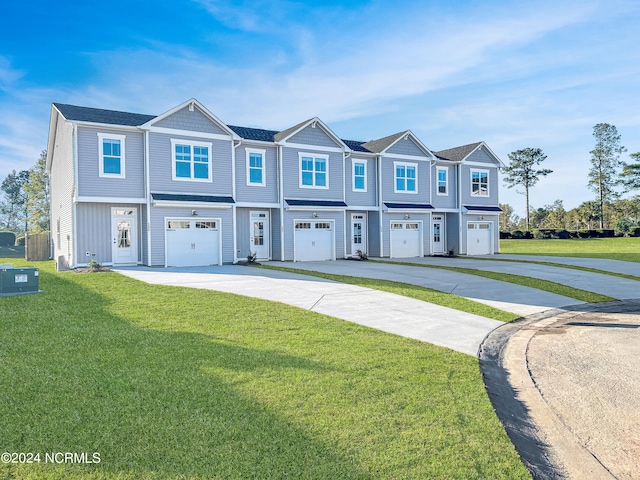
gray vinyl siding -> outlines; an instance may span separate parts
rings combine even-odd
[[[445,217],[446,245],[447,251],[454,249],[453,250],[456,255],[460,253],[459,238],[459,215],[456,213],[447,213]]]
[[[462,205],[498,206],[498,189],[499,185],[498,170],[497,168],[487,164],[487,168],[467,165],[463,163],[461,166],[461,171]],[[488,183],[489,191],[489,195],[485,197],[471,195],[471,170],[485,170],[489,172]]]
[[[165,218],[186,217],[191,217],[192,208],[152,207],[150,216],[151,220],[151,257],[152,266],[164,266],[165,262]],[[198,219],[217,218],[221,219],[222,237],[221,235],[222,251],[222,259],[223,263],[233,263],[234,257],[233,236],[234,230],[232,209],[210,209],[198,207]]]
[[[73,151],[73,128],[71,124],[65,122],[61,115],[57,114],[57,124],[55,132],[54,149],[52,153],[50,179],[51,203],[51,234],[53,245],[53,256],[59,268],[73,267],[73,198],[74,194]],[[58,221],[60,228],[58,232]]]
[[[163,134],[151,132],[149,138],[150,188],[151,192],[221,195],[231,196],[233,192],[232,183],[232,144],[230,140],[215,140]],[[211,161],[212,175],[212,182],[184,181],[172,181],[172,148],[171,139],[182,140],[186,142],[194,141],[212,143]]]
[[[495,159],[488,153],[484,147],[482,147],[473,152],[470,156],[465,159],[465,162],[474,162],[485,163],[492,166],[496,166]]]
[[[278,182],[277,159],[277,149],[274,147],[268,147],[248,145],[243,144],[236,148],[236,201],[241,202],[274,203],[278,203]],[[263,162],[263,173],[265,176],[265,186],[257,185],[247,185],[247,162],[246,149],[255,149],[266,150]]]
[[[369,251],[367,252],[369,256],[374,257],[381,257],[380,246],[380,220],[380,215],[378,211],[369,211],[368,214],[368,226],[367,224],[368,232],[368,243]]]
[[[238,259],[246,259],[251,252],[251,244],[250,239],[251,235],[250,228],[250,213],[251,209],[247,208],[236,208],[236,236],[238,255],[237,254]]]
[[[430,214],[416,214],[412,213],[409,220],[405,219],[405,215],[398,212],[391,213],[383,213],[382,223],[384,251],[382,257],[390,257],[390,229],[392,221],[399,221],[403,222],[410,221],[422,221],[423,245],[423,254],[426,256],[430,255]]]
[[[302,150],[284,147],[283,149],[283,184],[284,198],[303,199],[312,199],[342,201],[344,196],[343,185],[344,179],[343,154],[338,152],[325,152],[316,150],[312,148]],[[328,155],[328,169],[329,189],[315,188],[300,188],[300,165],[299,152],[304,153],[322,155]]]
[[[141,205],[133,204],[80,203],[76,206],[76,214],[78,253],[78,259],[77,264],[86,264],[91,260],[95,260],[101,263],[112,263],[112,247],[113,243],[112,232],[112,207],[125,208],[133,208],[137,210],[135,234],[138,251],[138,263],[142,258],[142,241],[141,234],[143,230],[142,225]],[[86,252],[90,252],[90,256],[86,257]]]
[[[407,160],[390,157],[384,157],[382,160],[382,170],[381,174],[383,183],[382,187],[383,201],[389,202],[410,203],[428,203],[430,199],[429,189],[430,163],[426,161]],[[417,194],[413,193],[394,193],[395,183],[395,173],[394,162],[417,165]]]
[[[365,159],[356,157],[347,159],[345,163],[346,203],[350,206],[376,206],[377,191],[376,168],[376,161],[373,157]],[[357,191],[353,192],[354,176],[354,163],[364,161],[366,164],[366,174],[367,192]]]
[[[271,209],[271,228],[272,248],[271,246],[272,258],[274,260],[282,260],[281,255],[281,246],[282,238],[280,221],[281,215],[280,209]]]
[[[396,154],[418,156],[425,156],[425,152],[411,139],[409,137],[407,140],[401,139],[385,152],[388,154]]]
[[[226,131],[203,114],[196,105],[193,112],[186,107],[159,121],[153,124],[153,126],[198,132],[229,135]]]
[[[456,165],[443,165],[439,164],[431,167],[431,189],[432,193],[431,198],[431,203],[436,209],[441,208],[457,208],[456,200],[457,198],[457,185]],[[447,182],[447,189],[448,195],[438,195],[437,167],[448,167]]]
[[[345,258],[344,241],[345,237],[344,212],[340,211],[326,211],[314,210],[318,214],[317,218],[313,218],[313,211],[285,211],[284,216],[285,220],[284,224],[285,234],[284,238],[285,246],[285,256],[284,260],[289,261],[294,261],[294,220],[300,220],[307,219],[315,221],[330,220],[335,220],[335,227],[334,231],[335,237],[335,247],[336,259]]]
[[[321,127],[317,126],[314,129],[312,126],[309,126],[287,139],[287,143],[294,143],[318,146],[341,148],[342,146],[330,137]]]
[[[78,196],[97,196],[112,197],[125,196],[131,198],[144,198],[144,138],[142,133],[120,130],[100,129],[78,126]],[[99,142],[98,133],[121,135],[125,136],[125,178],[116,178],[100,177]]]

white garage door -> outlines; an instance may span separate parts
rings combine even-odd
[[[393,258],[398,258],[417,257],[422,256],[422,222],[407,222],[395,221],[391,223],[390,244],[390,256]]]
[[[335,260],[334,248],[335,238],[335,225],[334,221],[324,220],[296,220],[294,234],[294,261],[314,261]]]
[[[492,254],[492,235],[491,222],[467,222],[467,255],[483,255]]]
[[[220,264],[220,219],[166,219],[165,223],[166,229],[166,266],[203,266]]]

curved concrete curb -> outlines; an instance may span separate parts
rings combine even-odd
[[[529,370],[527,351],[532,338],[538,333],[559,324],[565,324],[571,319],[586,312],[605,312],[610,308],[619,308],[625,302],[608,302],[600,304],[584,304],[551,310],[524,318],[498,328],[488,334],[479,349],[480,366],[487,391],[496,412],[503,424],[507,433],[533,477],[543,479],[578,478],[609,479],[615,478],[607,468],[601,464],[595,456],[585,448],[581,444],[542,396]]]

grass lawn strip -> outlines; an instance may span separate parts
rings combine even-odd
[[[512,321],[520,317],[514,313],[508,312],[453,294],[442,292],[417,285],[399,282],[361,277],[341,275],[269,265],[262,265],[258,268],[264,268],[317,277],[342,283],[350,284],[383,291],[412,298],[461,311],[474,314],[493,319],[506,322]]]
[[[533,288],[553,293],[586,302],[591,303],[614,301],[617,300],[608,296],[575,288],[546,280],[512,274],[493,272],[469,268],[429,265],[417,263],[406,262],[380,261],[380,263],[387,263],[420,267],[446,270],[474,275]]]
[[[113,273],[55,273],[53,262],[29,262],[40,270],[40,294],[0,298],[0,447],[9,452],[100,452],[100,464],[0,464],[0,477],[33,479],[296,478],[321,479],[409,478],[506,479],[530,478],[492,409],[482,381],[477,359],[448,349],[386,333],[283,304],[207,290],[151,285]],[[27,263],[15,260],[16,267]]]
[[[483,261],[496,261],[505,262],[526,263],[551,266],[556,267],[578,270],[607,275],[618,277],[631,280],[640,281],[640,277],[632,275],[587,267],[568,264],[543,261],[527,260],[522,260],[499,258],[468,257],[468,259]]]
[[[640,262],[640,237],[624,237],[622,238],[561,239],[563,240],[552,239],[500,240],[501,252],[507,254],[523,254],[591,258],[604,258],[632,262]]]

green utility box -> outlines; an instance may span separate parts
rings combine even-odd
[[[13,295],[27,293],[35,293],[39,292],[39,271],[35,268],[15,268],[11,265],[0,265],[0,296]]]

